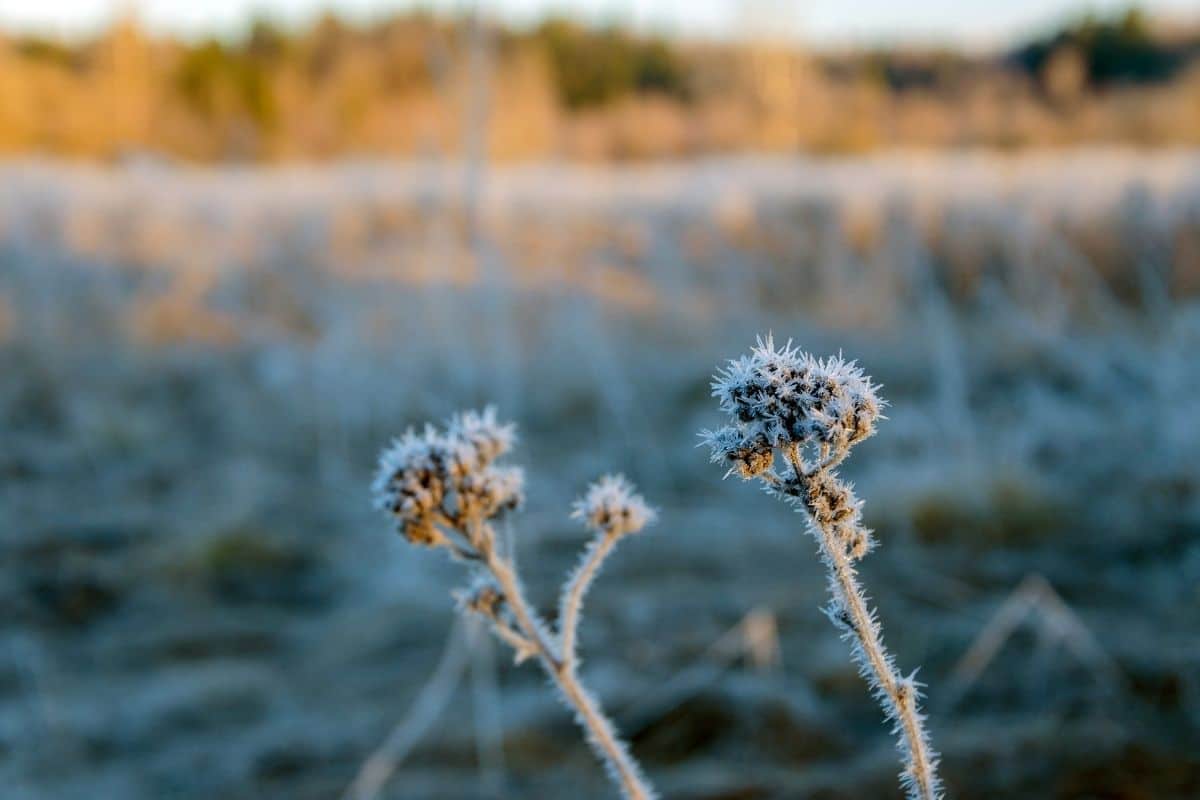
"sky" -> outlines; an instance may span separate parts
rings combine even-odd
[[[768,32],[822,45],[904,42],[936,43],[985,48],[1002,45],[1019,36],[1037,32],[1089,9],[1103,13],[1128,7],[1128,0],[858,0],[843,0],[480,0],[491,14],[512,23],[530,23],[551,13],[600,23],[617,21],[643,29],[705,37],[725,37],[747,32]],[[192,36],[235,33],[257,14],[289,24],[300,24],[329,9],[349,18],[366,19],[413,7],[413,0],[0,0],[0,27],[54,35],[74,35],[99,29],[124,9],[134,9],[141,20],[151,29]],[[1144,0],[1137,5],[1149,11],[1178,16],[1200,17],[1199,0]],[[450,11],[466,8],[472,0],[423,0],[422,6]]]

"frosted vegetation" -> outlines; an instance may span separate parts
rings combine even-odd
[[[898,797],[895,742],[826,617],[825,571],[795,513],[710,466],[694,434],[726,423],[709,394],[712,369],[769,330],[818,355],[845,353],[886,389],[888,419],[839,466],[879,547],[857,564],[897,663],[929,685],[929,727],[949,797],[1196,796],[1200,746],[1200,544],[1200,314],[1200,158],[1186,154],[1087,153],[1008,159],[952,155],[814,163],[743,160],[624,170],[524,167],[480,177],[449,168],[352,165],[308,170],[195,172],[143,165],[119,171],[28,162],[0,165],[0,564],[0,780],[17,797],[337,797],[414,708],[421,713],[393,738],[381,798],[612,797],[614,791],[543,675],[473,623],[459,623],[449,592],[466,584],[462,565],[391,536],[365,500],[380,446],[405,428],[491,403],[522,432],[508,460],[524,467],[524,511],[498,522],[533,610],[553,621],[561,583],[586,539],[566,507],[596,476],[619,469],[658,510],[656,526],[621,545],[592,589],[578,634],[579,674],[665,797]]]
[[[443,549],[470,569],[473,583],[458,594],[461,611],[484,618],[498,638],[513,650],[515,664],[535,658],[573,712],[584,735],[626,800],[653,800],[657,796],[599,704],[579,680],[577,638],[583,602],[592,581],[619,539],[642,530],[655,514],[622,476],[607,475],[596,481],[574,505],[572,515],[596,535],[562,587],[557,624],[554,631],[528,603],[511,548],[497,533],[496,523],[522,505],[524,475],[519,468],[494,463],[510,451],[515,440],[515,426],[499,422],[492,407],[483,412],[465,412],[451,418],[442,431],[429,424],[420,435],[411,429],[382,452],[373,487],[375,503],[410,543]]]
[[[770,334],[745,355],[733,360],[713,378],[713,394],[730,420],[725,427],[700,433],[711,454],[711,460],[746,480],[759,479],[767,493],[803,511],[827,572],[830,597],[825,613],[851,645],[852,658],[892,725],[904,766],[900,778],[911,800],[937,800],[941,795],[936,752],[932,749],[919,706],[920,690],[914,674],[902,675],[884,644],[881,625],[857,577],[855,564],[875,547],[874,532],[863,523],[862,501],[855,496],[853,486],[841,479],[838,469],[853,447],[874,435],[884,405],[877,388],[855,363],[836,356],[818,360],[788,343],[777,347]]]

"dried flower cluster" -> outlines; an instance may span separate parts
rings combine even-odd
[[[648,800],[656,795],[597,702],[579,682],[576,638],[584,597],[598,570],[619,539],[642,529],[654,519],[654,513],[622,476],[601,477],[574,506],[572,515],[595,533],[580,563],[562,589],[557,632],[553,634],[526,599],[512,559],[499,548],[493,521],[522,504],[523,475],[520,469],[495,463],[515,444],[515,426],[498,422],[493,408],[481,413],[469,412],[453,417],[442,430],[428,425],[421,434],[410,430],[382,453],[373,489],[376,507],[390,515],[402,535],[415,544],[442,548],[471,566],[470,587],[456,594],[461,609],[487,619],[497,637],[513,648],[517,663],[536,657],[573,710],[588,740],[627,799]]]
[[[937,759],[924,730],[924,719],[917,706],[920,688],[912,676],[901,676],[883,643],[879,624],[858,581],[854,563],[874,547],[873,533],[862,524],[861,501],[835,471],[854,445],[873,435],[883,404],[870,381],[855,364],[838,357],[819,360],[787,344],[778,348],[769,335],[747,355],[732,361],[714,377],[713,393],[732,422],[716,431],[701,431],[702,442],[710,447],[713,462],[726,465],[728,474],[762,481],[768,492],[806,511],[829,576],[831,600],[826,613],[853,646],[854,659],[894,727],[905,765],[901,780],[912,800],[934,800],[942,795],[936,771]],[[775,470],[777,455],[787,464],[782,473]]]
[[[482,413],[466,412],[452,417],[443,432],[430,425],[421,433],[409,430],[382,453],[373,489],[376,507],[392,515],[402,534],[414,544],[451,547],[460,555],[477,555],[482,542],[474,541],[479,532],[477,523],[518,507],[523,502],[523,473],[519,468],[497,466],[493,462],[511,449],[515,439],[514,426],[498,424],[493,408]],[[456,542],[446,536],[459,532],[463,540]]]
[[[717,373],[712,388],[722,410],[731,416],[734,423],[715,432],[706,431],[702,434],[713,449],[715,458],[730,463],[730,469],[745,478],[761,476],[773,466],[775,449],[814,448],[825,466],[832,467],[845,456],[850,447],[873,435],[883,406],[869,380],[856,365],[841,358],[817,359],[788,344],[778,349],[769,335],[749,354],[731,361],[726,369]]]

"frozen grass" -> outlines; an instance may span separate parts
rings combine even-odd
[[[588,602],[581,649],[600,654],[585,673],[665,795],[885,797],[896,793],[891,742],[839,644],[813,610],[826,594],[819,563],[795,547],[795,516],[715,477],[693,445],[695,430],[720,424],[705,381],[715,354],[735,353],[761,329],[787,330],[813,352],[851,352],[887,389],[890,420],[841,468],[868,502],[864,520],[885,544],[861,564],[894,650],[930,684],[946,788],[952,797],[1135,794],[1188,799],[1200,779],[1195,596],[1200,495],[1196,286],[1200,199],[1195,156],[1088,154],[1026,159],[893,158],[820,164],[706,162],[640,172],[525,169],[492,175],[483,202],[482,238],[496,281],[483,289],[462,234],[456,176],[415,168],[345,166],[282,172],[105,171],[44,164],[0,167],[0,294],[5,319],[0,354],[0,597],[10,611],[0,635],[0,776],[28,796],[335,796],[407,711],[438,662],[457,570],[385,538],[361,498],[379,444],[405,426],[494,400],[521,424],[529,497],[514,544],[531,605],[553,609],[561,574],[575,563],[579,538],[556,509],[596,475],[617,465],[660,507],[661,532],[623,551]],[[613,793],[534,669],[501,669],[503,758],[512,794],[592,800]],[[1028,574],[1041,574],[1124,679],[1102,679],[1037,625],[1017,627],[950,709],[938,708],[956,666]],[[385,790],[407,799],[482,797],[469,691],[456,694]],[[776,619],[784,671],[749,671],[710,654],[710,645],[754,607]]]

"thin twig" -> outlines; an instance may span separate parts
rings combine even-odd
[[[342,800],[372,800],[443,711],[464,674],[468,661],[462,619],[457,619],[449,634],[442,655],[429,680],[419,693],[417,699],[406,716],[398,722],[384,741],[363,763],[351,784],[342,795]]]

